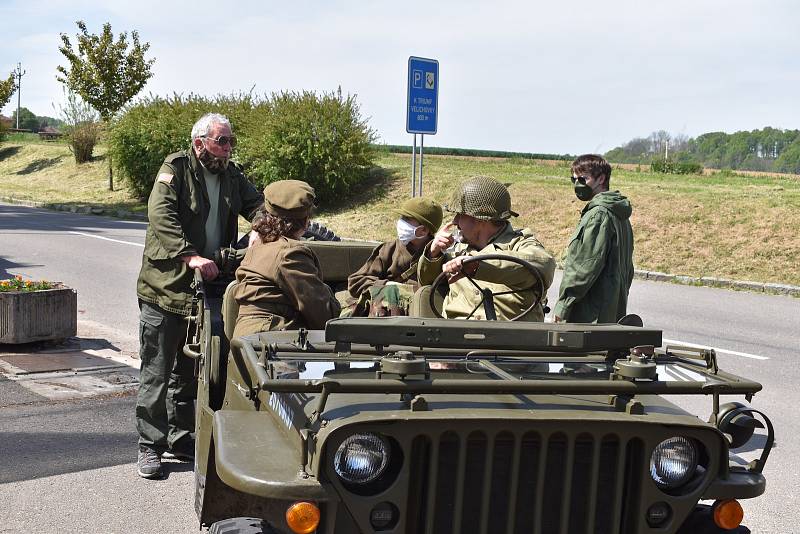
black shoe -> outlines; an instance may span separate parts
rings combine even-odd
[[[182,461],[193,461],[195,456],[195,440],[189,436],[181,439],[170,449],[162,454],[162,457],[166,459],[176,459]]]
[[[140,446],[139,449],[137,466],[138,468],[138,473],[140,477],[151,479],[156,478],[161,478],[163,474],[162,466],[159,455],[155,450],[145,446]]]

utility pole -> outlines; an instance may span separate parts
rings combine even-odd
[[[16,122],[16,128],[19,129],[20,127],[20,121],[21,99],[21,82],[22,76],[26,74],[26,71],[22,71],[21,67],[21,63],[18,63],[16,70],[13,73],[17,79],[16,89],[18,96],[18,104]]]

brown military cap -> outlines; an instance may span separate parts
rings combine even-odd
[[[309,217],[312,213],[316,199],[314,189],[307,182],[296,180],[280,180],[269,184],[264,188],[265,205],[266,211],[274,216],[286,218],[295,218],[299,219]]]

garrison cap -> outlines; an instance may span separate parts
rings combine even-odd
[[[513,216],[517,218],[518,214],[511,209],[511,198],[506,186],[493,178],[482,176],[477,176],[465,181],[454,191],[445,209],[451,213],[468,215],[478,219],[495,221],[506,220]]]
[[[316,199],[314,189],[307,182],[296,180],[280,180],[269,184],[264,188],[265,207],[266,211],[274,216],[286,218],[295,218],[299,219],[309,217],[312,213]]]
[[[441,225],[443,214],[441,206],[437,203],[429,199],[420,197],[407,199],[398,209],[392,210],[404,217],[412,218],[417,220],[431,232],[431,234],[435,234]]]

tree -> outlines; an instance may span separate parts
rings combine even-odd
[[[156,59],[146,59],[145,54],[149,48],[149,43],[140,44],[137,30],[131,32],[132,45],[130,51],[127,32],[121,32],[115,42],[110,23],[104,23],[101,35],[90,34],[84,21],[76,21],[80,33],[76,35],[77,52],[66,34],[60,34],[63,45],[58,48],[68,61],[67,67],[59,66],[57,79],[78,95],[97,111],[106,126],[115,115],[140,92],[152,76],[151,67]],[[109,156],[109,189],[113,191],[113,176],[111,159]]]
[[[57,108],[62,119],[57,121],[63,124],[64,131],[69,141],[70,148],[78,164],[91,161],[94,147],[97,142],[99,135],[98,113],[72,91],[65,90],[65,104]]]
[[[27,108],[23,107],[19,109],[19,125],[20,129],[30,130],[34,132],[38,132],[40,124],[39,118]],[[12,121],[15,125],[17,122],[17,109],[12,114]]]
[[[16,90],[15,76],[12,72],[6,80],[0,80],[0,111],[6,105]]]

